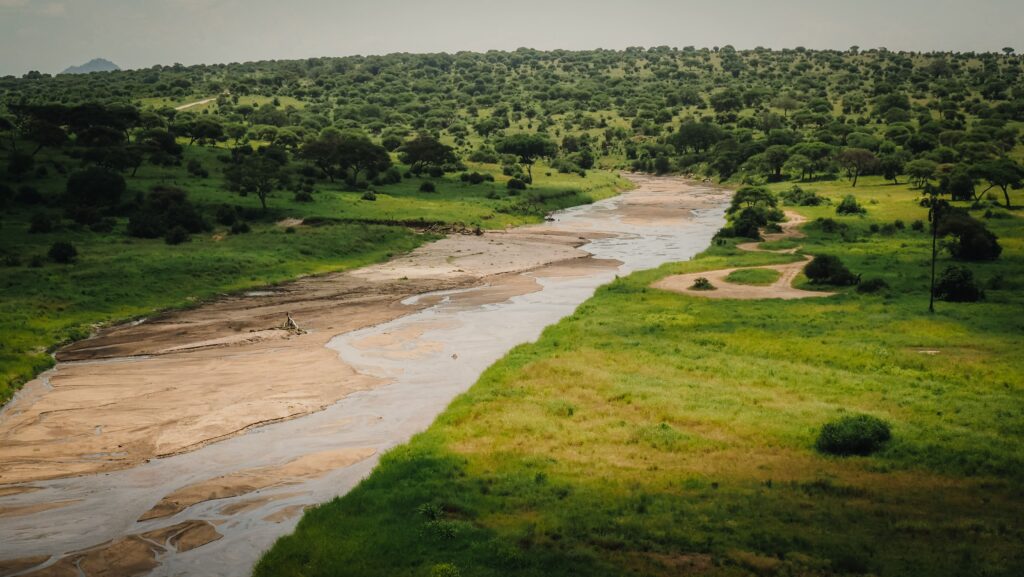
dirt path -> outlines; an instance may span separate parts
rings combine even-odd
[[[174,107],[174,110],[179,111],[183,111],[194,107],[203,105],[217,100],[217,96],[209,98],[190,103],[185,104]]]
[[[767,265],[755,267],[741,267],[670,276],[655,282],[652,287],[707,298],[748,300],[759,299],[779,299],[788,300],[832,296],[833,292],[808,291],[792,287],[792,283],[812,258],[804,254],[803,260],[779,265]],[[737,244],[738,249],[751,252],[766,252],[778,254],[795,254],[800,247],[778,250],[768,250],[760,247],[761,242],[803,238],[805,236],[798,228],[806,222],[806,217],[792,211],[786,211],[787,221],[781,225],[781,233],[763,233],[764,241],[760,241]],[[737,284],[725,280],[734,271],[755,268],[776,270],[781,274],[774,283],[764,286]],[[692,285],[699,278],[705,278],[714,286],[716,290],[695,290]]]

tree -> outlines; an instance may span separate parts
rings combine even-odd
[[[357,181],[360,173],[366,171],[371,177],[388,169],[391,165],[391,157],[385,148],[372,142],[369,137],[356,133],[345,133],[338,142],[339,148],[339,162],[344,169],[351,170],[351,177],[353,181]]]
[[[800,107],[801,103],[790,95],[782,95],[772,100],[772,107],[783,110],[784,116],[788,118],[789,111],[798,109]]]
[[[669,140],[680,153],[690,150],[698,153],[706,150],[725,137],[724,131],[717,125],[710,123],[687,121],[682,124],[677,131],[670,136]]]
[[[540,157],[552,157],[557,151],[557,145],[542,134],[529,134],[521,133],[507,137],[498,143],[495,150],[504,154],[512,154],[518,157],[519,161],[527,166],[529,175],[532,182],[532,166]]]
[[[268,149],[261,149],[259,153],[238,155],[238,158],[225,172],[229,187],[244,196],[250,193],[255,194],[260,201],[262,209],[266,213],[267,207],[267,199],[271,193],[287,186],[290,180],[284,165],[275,154],[267,152]]]
[[[905,164],[901,158],[895,154],[890,154],[882,157],[879,162],[879,167],[885,179],[893,181],[893,184],[898,184],[898,177],[903,172]]]
[[[984,190],[982,194],[994,187],[1000,188],[1004,195],[1006,208],[1012,207],[1009,195],[1009,189],[1020,189],[1024,184],[1024,166],[1009,158],[1004,157],[998,159],[981,163],[975,166],[974,173],[979,177],[989,182],[990,186]]]
[[[764,161],[768,168],[772,171],[775,178],[781,178],[782,169],[788,158],[787,146],[781,145],[777,145],[769,146],[764,153]]]
[[[399,157],[402,162],[409,165],[412,172],[417,175],[427,168],[434,167],[441,169],[446,165],[458,162],[458,158],[453,148],[442,143],[434,137],[427,134],[421,134],[399,147]]]
[[[852,181],[852,187],[856,187],[858,177],[862,174],[871,170],[877,165],[878,161],[877,157],[871,151],[861,148],[846,148],[838,155],[837,160],[842,168],[846,169]]]
[[[936,162],[926,159],[917,159],[907,163],[904,169],[911,182],[915,187],[924,188],[929,181],[935,178],[938,166]]]

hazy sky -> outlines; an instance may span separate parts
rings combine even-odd
[[[629,46],[710,46],[730,44],[738,48],[807,46],[811,48],[886,47],[891,49],[996,51],[1010,45],[1024,52],[1024,0],[604,0],[374,0],[0,0],[0,74],[21,74],[32,69],[53,73],[96,57],[108,58],[126,69],[179,62],[187,64],[383,53],[507,49],[524,46],[542,49],[622,48]]]

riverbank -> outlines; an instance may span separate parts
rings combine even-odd
[[[180,525],[210,538],[203,546],[181,551],[161,542],[155,574],[202,570],[204,575],[245,573],[263,548],[292,527],[303,507],[331,498],[357,482],[374,464],[378,455],[423,428],[485,368],[517,344],[534,339],[546,325],[572,311],[600,285],[620,274],[689,256],[704,247],[721,224],[727,193],[670,179],[634,177],[638,188],[621,196],[556,214],[555,221],[522,228],[447,237],[387,263],[229,298],[133,326],[123,326],[63,350],[56,371],[23,392],[0,416],[0,474],[12,493],[1,498],[0,537],[26,555],[46,555],[52,568],[105,538],[120,547],[137,547],[138,540]],[[297,460],[346,448],[361,457],[344,465],[295,469]],[[303,334],[280,329],[289,312]],[[33,510],[25,507],[61,500],[60,509]],[[100,514],[107,520],[102,531],[86,531]],[[201,521],[216,527],[215,536]]]
[[[856,273],[884,279],[890,288],[864,295],[848,287],[829,297],[798,300],[717,300],[653,289],[651,285],[669,276],[790,262],[793,256],[738,250],[732,241],[714,246],[691,262],[674,263],[613,281],[533,344],[518,347],[490,369],[423,434],[385,455],[372,475],[347,495],[308,511],[294,534],[279,541],[258,564],[256,576],[398,575],[825,575],[860,574],[920,576],[1016,575],[1022,565],[1024,456],[1019,420],[1024,410],[1021,322],[1006,315],[1024,306],[1024,232],[1017,217],[987,221],[1005,248],[999,261],[969,265],[990,288],[984,303],[938,303],[935,315],[927,313],[929,234],[885,225],[926,218],[917,191],[868,178],[855,191],[867,211],[866,217],[837,217],[834,205],[792,208],[809,219],[831,217],[847,228],[841,233],[805,225],[805,253],[836,255]],[[828,457],[813,449],[821,424],[849,413],[870,413],[891,423],[894,437],[882,451],[867,457]],[[836,201],[849,192],[843,182],[805,186]]]

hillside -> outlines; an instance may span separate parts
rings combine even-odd
[[[119,71],[120,67],[108,60],[100,58],[95,58],[84,64],[79,66],[72,66],[65,69],[61,74],[86,74],[96,72],[108,72]]]

